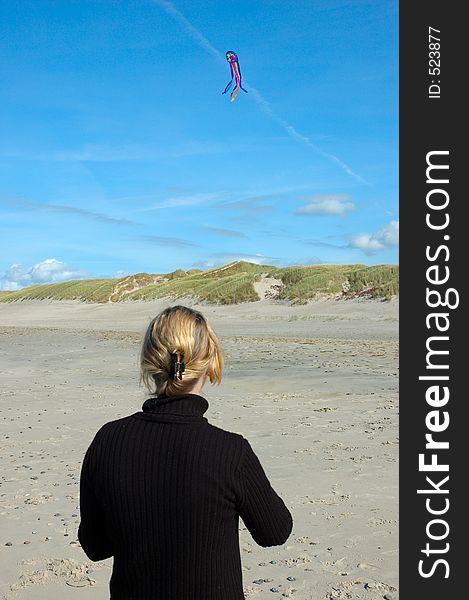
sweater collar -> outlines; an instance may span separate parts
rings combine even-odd
[[[149,398],[143,403],[140,415],[152,418],[169,420],[173,417],[178,421],[185,419],[190,421],[197,420],[206,420],[203,415],[209,407],[209,403],[203,396],[193,393],[178,394],[180,395],[153,397]]]

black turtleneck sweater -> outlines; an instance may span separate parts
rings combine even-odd
[[[94,562],[114,556],[109,596],[113,600],[244,600],[238,531],[240,516],[257,543],[263,547],[281,545],[289,538],[293,524],[291,513],[274,490],[249,442],[243,436],[214,426],[203,415],[208,408],[208,401],[200,395],[190,393],[179,396],[152,398],[145,401],[140,412],[107,423],[99,429],[85,454],[80,477],[80,504],[81,520],[78,531],[78,538],[86,555]]]

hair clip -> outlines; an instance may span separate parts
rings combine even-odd
[[[177,378],[182,379],[182,375],[185,370],[185,364],[183,360],[184,358],[184,353],[182,350],[180,353],[180,361],[178,356],[178,352],[171,353],[171,363],[170,378],[176,380]]]

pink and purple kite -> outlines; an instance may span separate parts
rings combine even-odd
[[[249,93],[241,86],[241,74],[237,55],[232,51],[228,51],[226,54],[226,59],[230,65],[231,75],[231,79],[221,94],[225,94],[231,87],[234,79],[236,82],[232,92],[231,93],[231,102],[234,101],[240,89],[247,93]]]

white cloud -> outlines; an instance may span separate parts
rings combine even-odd
[[[209,226],[204,226],[204,229],[212,234],[221,236],[226,237],[247,238],[247,235],[243,232],[236,230],[217,227]]]
[[[0,289],[4,290],[13,291],[36,284],[54,283],[72,279],[79,279],[86,277],[87,273],[73,268],[66,264],[53,258],[49,258],[28,268],[24,268],[21,264],[12,264],[4,273],[0,274]]]
[[[192,263],[190,267],[197,268],[206,269],[218,267],[226,265],[226,264],[238,261],[244,261],[260,265],[275,265],[279,259],[272,257],[266,256],[260,253],[255,253],[251,254],[247,253],[225,252],[218,252],[210,255],[211,258],[205,260],[201,259]]]
[[[373,254],[384,249],[399,246],[399,221],[393,220],[375,233],[360,233],[351,237],[349,247],[361,249],[366,254]]]
[[[159,209],[171,208],[183,206],[189,206],[209,204],[209,203],[220,199],[220,195],[215,193],[196,193],[194,194],[189,194],[181,196],[173,197],[155,203],[149,206],[143,207],[134,211],[136,213],[152,211]]]
[[[33,212],[48,212],[75,216],[75,215],[91,219],[100,222],[119,224],[134,224],[134,222],[127,219],[96,212],[83,208],[66,205],[53,204],[37,202],[32,202],[25,200],[14,198],[0,198],[0,204],[10,205],[17,208],[27,210]]]
[[[121,269],[120,269],[116,271],[112,277],[115,278],[122,278],[131,275],[131,274],[129,271]]]
[[[312,202],[296,210],[296,214],[303,215],[312,215],[321,216],[325,215],[342,216],[355,208],[355,204],[349,200],[349,196],[337,194],[330,194],[332,195],[315,196],[312,198]]]
[[[86,144],[81,147],[71,148],[54,151],[37,151],[33,149],[0,148],[0,158],[18,158],[39,161],[76,162],[110,162],[133,161],[152,161],[164,158],[179,158],[189,156],[197,156],[233,152],[233,145],[228,146],[217,141],[202,141],[189,139],[175,144],[165,149],[155,150],[154,145],[150,146],[131,142],[123,145],[115,146],[104,144]],[[244,142],[238,142],[234,147],[238,150],[245,150],[248,145]]]
[[[209,260],[200,260],[196,261],[191,264],[191,268],[206,269],[210,269],[223,264],[222,262],[216,262]]]
[[[301,257],[297,259],[294,261],[288,260],[290,261],[285,262],[285,266],[294,265],[300,265],[304,266],[309,265],[318,265],[323,264],[323,260],[316,256],[308,256],[306,257]]]
[[[279,260],[274,257],[270,257],[259,253],[250,254],[248,253],[222,252],[212,254],[213,257],[218,257],[222,261],[221,265],[228,263],[226,262],[244,261],[249,262],[260,265],[273,265],[275,260]]]

